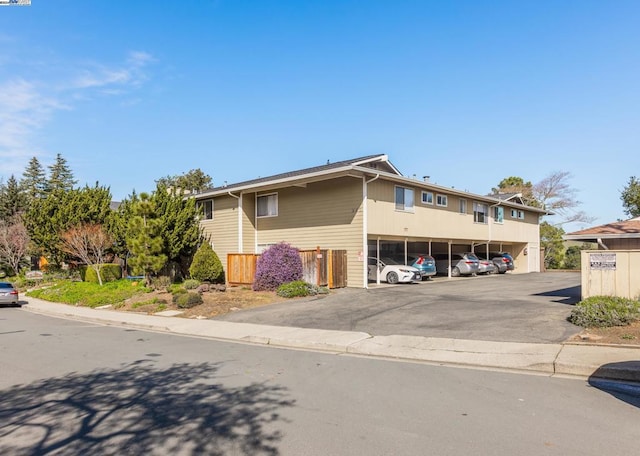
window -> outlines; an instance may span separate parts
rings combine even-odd
[[[518,210],[518,219],[522,219],[526,218],[524,216],[524,211],[520,210]]]
[[[425,204],[429,204],[433,205],[434,201],[433,196],[434,196],[432,192],[428,192],[422,191],[422,203]]]
[[[473,203],[474,217],[474,222],[481,223],[487,223],[488,215],[488,208],[487,204],[475,202]]]
[[[438,194],[437,196],[436,194],[436,205],[438,206],[447,207],[448,205],[447,195],[442,195]]]
[[[257,217],[273,217],[278,215],[278,196],[277,192],[272,194],[257,196]]]
[[[511,218],[517,218],[517,210],[515,209],[511,209]]]
[[[467,200],[465,199],[460,199],[459,202],[459,212],[462,214],[466,214],[467,210]]]
[[[397,186],[395,189],[395,206],[396,210],[406,211],[413,212],[414,204],[414,193],[413,189],[406,188]]]
[[[500,206],[496,206],[495,208],[494,206],[494,219],[496,223],[503,223],[504,217],[504,208]]]
[[[213,218],[213,200],[207,200],[203,201],[199,201],[197,204],[197,207],[200,212],[202,216],[202,220],[212,220]]]

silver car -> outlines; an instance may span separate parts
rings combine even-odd
[[[449,262],[451,262],[451,277],[457,277],[463,275],[471,275],[479,273],[479,259],[472,253],[467,253],[452,253],[450,261],[448,254],[435,254],[434,257],[436,260],[436,268],[438,274],[448,274],[450,265]]]
[[[11,283],[7,282],[0,282],[0,304],[12,304],[17,305],[19,300],[19,295],[17,290]]]

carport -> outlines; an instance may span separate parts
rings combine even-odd
[[[448,240],[428,238],[430,239],[391,237],[386,236],[373,239],[368,238],[368,257],[372,257],[379,261],[381,257],[404,257],[404,263],[407,264],[407,257],[413,254],[447,254],[449,262],[451,263],[451,255],[454,253],[477,252],[486,253],[488,258],[490,251],[504,251],[506,248],[513,252],[514,244],[498,243],[493,243],[485,241],[479,241],[454,239]],[[451,272],[451,268],[449,268],[448,277],[452,279]],[[378,273],[376,284],[380,284],[380,278]],[[524,250],[526,256],[526,245],[519,250]]]

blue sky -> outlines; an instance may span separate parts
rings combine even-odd
[[[347,1],[249,1],[237,0],[163,1],[33,0],[29,7],[0,7],[0,179],[20,174],[34,155],[47,167],[60,152],[68,161],[80,183],[109,185],[116,201],[135,191],[152,191],[155,179],[201,167],[219,185],[370,154],[383,153],[406,175],[429,175],[434,183],[485,194],[503,178],[514,175],[535,182],[555,171],[570,171],[582,209],[597,219],[590,226],[625,218],[619,194],[631,175],[640,175],[640,2],[636,1]],[[586,225],[564,227],[570,231]]]

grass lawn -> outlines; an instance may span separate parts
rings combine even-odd
[[[134,296],[148,293],[150,290],[137,282],[133,282],[128,280],[118,280],[120,281],[108,282],[101,286],[96,283],[85,282],[63,281],[53,285],[31,290],[25,295],[49,301],[85,306],[94,308],[100,306],[110,304],[118,304]]]

